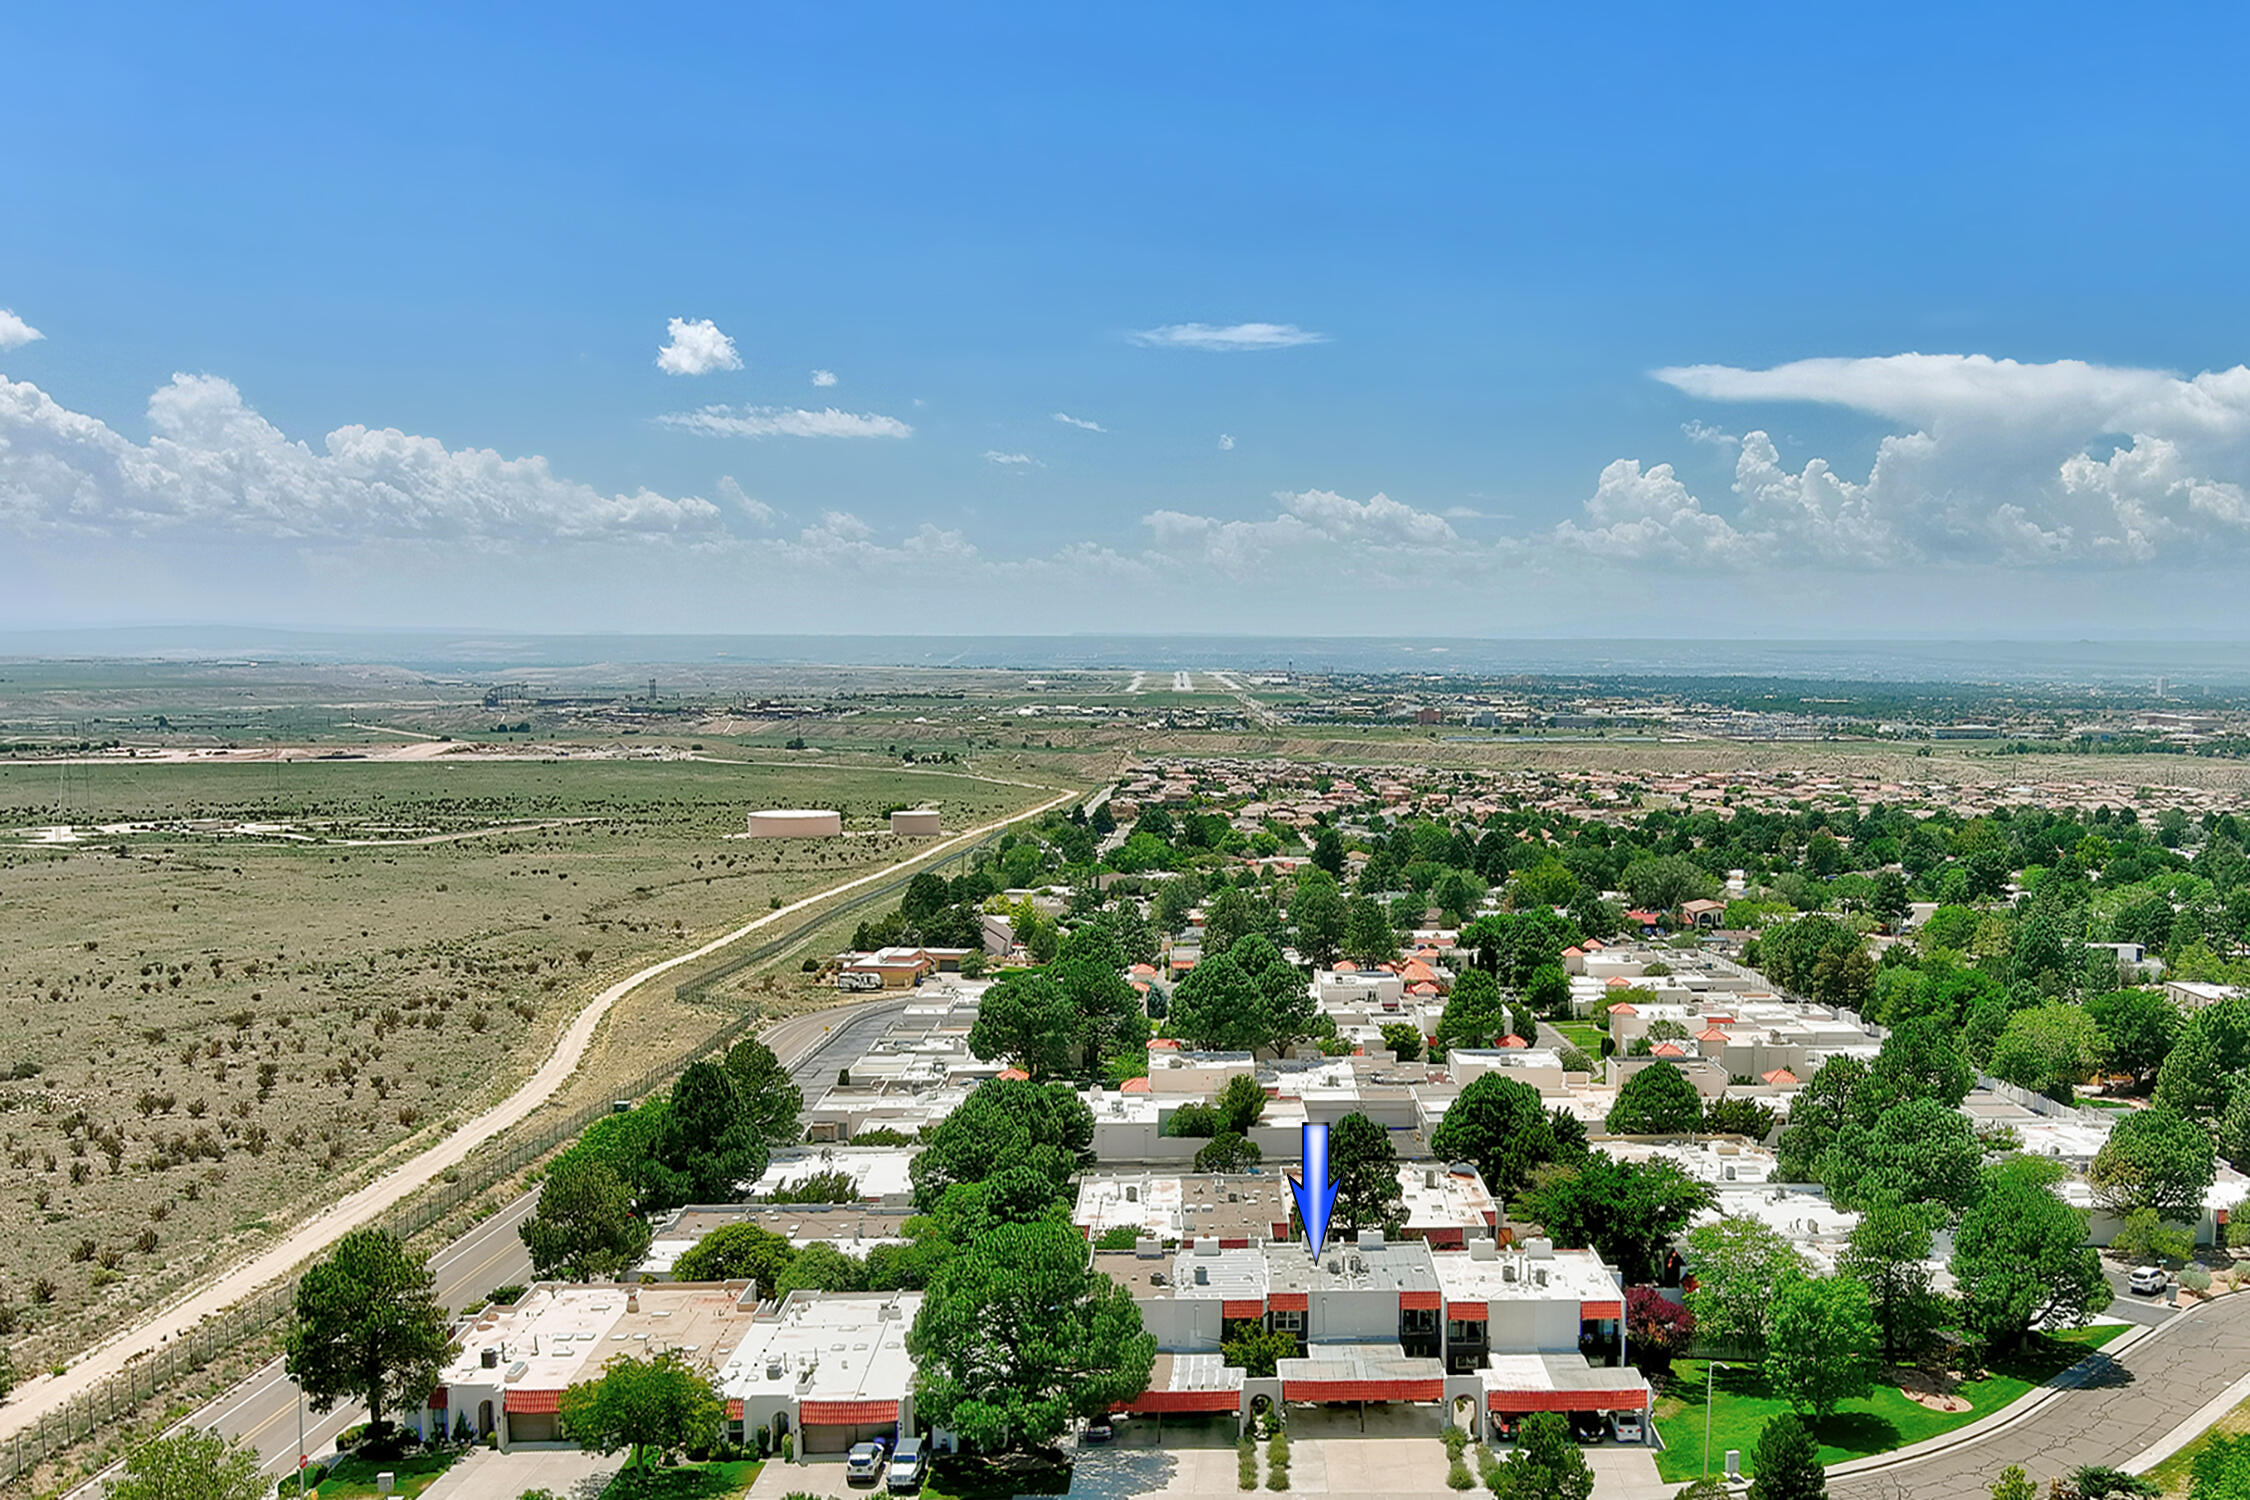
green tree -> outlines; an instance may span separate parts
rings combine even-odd
[[[867,1269],[862,1262],[828,1243],[816,1241],[796,1251],[772,1290],[775,1298],[783,1298],[793,1291],[805,1289],[833,1292],[852,1292],[866,1289]]]
[[[2238,1171],[2250,1171],[2250,1077],[2234,1083],[2220,1118],[2218,1132],[2218,1152]]]
[[[2193,1252],[2193,1235],[2186,1228],[2167,1224],[2155,1210],[2143,1206],[2126,1214],[2110,1245],[2111,1252],[2121,1259],[2136,1264],[2146,1264],[2170,1260],[2186,1260]]]
[[[1530,974],[1523,990],[1524,998],[1538,1013],[1551,1016],[1563,1014],[1568,1008],[1570,997],[1569,977],[1559,964],[1546,963],[1538,966]]]
[[[1567,1420],[1560,1413],[1538,1412],[1526,1417],[1519,1430],[1516,1448],[1487,1475],[1487,1483],[1498,1500],[1589,1500],[1594,1488],[1594,1476],[1571,1434]]]
[[[1935,1203],[1955,1212],[1965,1209],[1978,1195],[1983,1149],[1967,1116],[1934,1098],[1918,1098],[1886,1110],[1871,1127],[1848,1121],[1819,1164],[1821,1180],[1838,1206],[1858,1210],[1884,1201]]]
[[[1220,1132],[1242,1135],[1254,1127],[1266,1108],[1268,1100],[1264,1090],[1252,1074],[1235,1074],[1218,1092],[1213,1102],[1219,1117]]]
[[[1259,1165],[1262,1159],[1262,1149],[1239,1133],[1223,1132],[1212,1137],[1196,1152],[1192,1168],[1199,1173],[1239,1173],[1248,1171]]]
[[[1867,1082],[1868,1065],[1853,1057],[1832,1057],[1819,1068],[1793,1101],[1788,1122],[1778,1141],[1776,1170],[1782,1181],[1805,1184],[1819,1180],[1822,1160],[1846,1122],[1859,1118],[1858,1099]]]
[[[1622,1086],[1606,1119],[1606,1127],[1612,1135],[1660,1135],[1685,1134],[1697,1130],[1703,1121],[1702,1097],[1684,1073],[1668,1061],[1659,1060],[1637,1070]]]
[[[1669,912],[1688,900],[1707,898],[1717,893],[1718,883],[1711,875],[1684,858],[1671,855],[1658,855],[1638,859],[1626,868],[1621,878],[1621,888],[1637,907],[1656,912]]]
[[[1353,896],[1346,904],[1343,949],[1345,956],[1362,965],[1390,962],[1398,956],[1398,938],[1387,914],[1378,901],[1367,895]]]
[[[560,1400],[562,1423],[569,1436],[583,1447],[605,1455],[630,1448],[629,1468],[648,1468],[662,1453],[707,1443],[719,1432],[727,1410],[709,1380],[678,1350],[666,1350],[644,1358],[619,1354],[607,1362],[598,1378],[568,1386]]]
[[[1290,900],[1289,913],[1295,932],[1296,948],[1305,961],[1319,968],[1331,967],[1342,951],[1346,933],[1346,905],[1334,873],[1317,867],[1300,872]]]
[[[1078,1417],[1097,1417],[1146,1390],[1156,1349],[1129,1291],[1090,1268],[1083,1238],[1066,1222],[998,1226],[965,1246],[935,1274],[907,1342],[917,1363],[916,1408],[922,1420],[960,1433],[974,1448],[989,1452],[1052,1442]]]
[[[1523,1191],[1536,1168],[1557,1158],[1557,1146],[1553,1125],[1535,1088],[1493,1070],[1478,1075],[1454,1099],[1431,1138],[1431,1151],[1442,1159],[1474,1163],[1491,1192],[1505,1201]]]
[[[1409,1021],[1385,1024],[1380,1030],[1384,1048],[1405,1062],[1418,1061],[1422,1057],[1424,1042],[1418,1027]]]
[[[2250,1074],[2250,999],[2225,999],[2196,1011],[2184,1024],[2176,1044],[2158,1071],[2154,1100],[2180,1114],[2207,1124],[2216,1121],[2224,1111],[2229,1092],[2236,1081]]]
[[[736,1043],[725,1055],[724,1068],[736,1084],[738,1096],[760,1138],[769,1145],[796,1141],[800,1134],[799,1119],[803,1102],[802,1091],[768,1046],[753,1037]]]
[[[358,1398],[367,1406],[371,1430],[386,1432],[392,1402],[409,1409],[427,1398],[453,1349],[447,1315],[432,1295],[433,1279],[421,1257],[412,1254],[387,1230],[361,1229],[343,1236],[329,1256],[305,1272],[294,1293],[293,1319],[284,1337],[285,1367],[316,1413],[328,1413],[340,1399]]]
[[[1318,1010],[1303,976],[1264,935],[1250,935],[1215,956],[1206,955],[1173,991],[1168,1014],[1171,1034],[1191,1046],[1228,1050],[1281,1049],[1315,1034]]]
[[[1036,1082],[1042,1082],[1068,1067],[1079,1028],[1079,1015],[1060,985],[1043,975],[1015,974],[1001,980],[984,993],[968,1041],[971,1053],[982,1060],[1011,1060]]]
[[[2139,1209],[2153,1210],[2160,1218],[2192,1224],[2202,1216],[2204,1198],[2215,1180],[2216,1158],[2210,1132],[2161,1104],[2127,1114],[2117,1121],[2086,1174],[2098,1201],[2113,1214],[2125,1215]]]
[[[258,1453],[232,1438],[192,1428],[151,1440],[127,1452],[121,1475],[107,1482],[105,1500],[265,1500],[271,1485],[260,1471]]]
[[[1457,1048],[1488,1048],[1509,1026],[1506,1005],[1496,979],[1484,970],[1472,967],[1461,973],[1450,992],[1433,1035],[1432,1052],[1441,1055]]]
[[[534,1213],[519,1225],[519,1234],[530,1255],[535,1273],[541,1278],[561,1277],[582,1282],[618,1278],[647,1251],[652,1235],[648,1225],[633,1212],[632,1190],[605,1162],[559,1159],[542,1187]]]
[[[1626,1164],[1602,1154],[1589,1154],[1573,1165],[1545,1168],[1521,1198],[1522,1213],[1542,1226],[1559,1245],[1592,1247],[1630,1283],[1654,1281],[1664,1249],[1696,1214],[1716,1201],[1711,1189],[1665,1162]]]
[[[934,1128],[910,1165],[916,1206],[927,1212],[951,1185],[980,1182],[1006,1167],[1030,1171],[1049,1184],[1052,1196],[1060,1201],[1068,1183],[1090,1151],[1094,1124],[1090,1109],[1074,1090],[1063,1084],[1042,1085],[1020,1080],[992,1079],[982,1084],[956,1109]]]
[[[2001,1080],[2067,1103],[2073,1098],[2075,1086],[2091,1077],[2108,1045],[2098,1025],[2086,1009],[2071,1003],[2053,1002],[2013,1013],[1993,1048],[1988,1069]]]
[[[1346,851],[1340,834],[1334,827],[1322,827],[1315,840],[1312,853],[1312,864],[1332,877],[1341,878],[1344,872]]]
[[[1299,1357],[1302,1351],[1299,1339],[1295,1335],[1248,1320],[1241,1320],[1221,1343],[1222,1359],[1225,1364],[1241,1368],[1249,1379],[1270,1379],[1276,1375],[1278,1360]]]
[[[1857,1280],[1840,1276],[1792,1279],[1778,1289],[1770,1325],[1764,1370],[1772,1389],[1798,1411],[1823,1419],[1833,1414],[1842,1401],[1869,1395],[1880,1337],[1872,1312],[1868,1289]]]
[[[1866,1087],[1854,1100],[1860,1117],[1870,1120],[1895,1105],[1917,1099],[1931,1099],[1956,1109],[1972,1088],[1976,1076],[1951,1019],[1927,1016],[1904,1020],[1886,1037],[1867,1073]]]
[[[1071,1038],[1088,1068],[1120,1048],[1146,1047],[1146,1023],[1140,996],[1123,974],[1131,960],[1106,921],[1091,921],[1081,924],[1063,942],[1047,975],[1065,998],[1072,1017]]]
[[[2086,1010],[2100,1029],[2106,1044],[2101,1066],[2112,1072],[2130,1074],[2137,1087],[2149,1087],[2174,1045],[2183,1023],[2178,1008],[2159,990],[2132,988],[2093,997],[2086,1002]]]
[[[1785,1412],[1766,1421],[1751,1459],[1752,1475],[1748,1500],[1826,1500],[1825,1470],[1819,1457],[1819,1444],[1805,1423],[1793,1412]]]
[[[661,1163],[683,1183],[688,1201],[710,1203],[734,1201],[742,1187],[762,1175],[769,1158],[768,1144],[760,1135],[757,1117],[733,1077],[722,1065],[705,1060],[689,1064],[674,1087],[657,1148]]]
[[[1949,1268],[1957,1285],[1961,1323],[1970,1336],[1997,1350],[2019,1346],[2035,1327],[2076,1327],[2109,1305],[2112,1295],[2096,1251],[2085,1245],[2087,1218],[2054,1195],[2051,1187],[2065,1175],[2062,1167],[2046,1159],[2016,1156],[1984,1171],[1984,1191],[1957,1226]]]
[[[709,1232],[674,1263],[673,1277],[683,1282],[755,1281],[761,1296],[771,1296],[796,1254],[788,1238],[756,1225],[743,1223],[722,1226]]]
[[[1397,1174],[1397,1154],[1387,1129],[1362,1113],[1353,1112],[1336,1121],[1330,1132],[1329,1166],[1337,1188],[1333,1219],[1338,1228],[1354,1231],[1364,1226],[1394,1228],[1404,1219],[1403,1197]]]
[[[1763,1348],[1780,1288],[1809,1274],[1803,1257],[1779,1231],[1756,1219],[1730,1216],[1691,1229],[1684,1242],[1684,1257],[1697,1283],[1685,1300],[1695,1316],[1698,1337],[1720,1344]]]
[[[1934,1211],[1925,1205],[1879,1201],[1863,1213],[1838,1260],[1838,1270],[1867,1287],[1873,1316],[1881,1334],[1884,1357],[1893,1361],[1920,1353],[1943,1325],[1947,1315],[1944,1299],[1935,1289],[1927,1261],[1934,1241]]]

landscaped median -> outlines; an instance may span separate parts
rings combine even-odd
[[[2126,1331],[2130,1325],[2103,1324],[2054,1335],[2038,1335],[2015,1355],[1993,1361],[1981,1378],[1963,1381],[1950,1393],[1968,1404],[1959,1410],[1939,1410],[1907,1397],[1897,1384],[1879,1385],[1870,1397],[1844,1401],[1833,1417],[1807,1423],[1821,1445],[1820,1462],[1831,1465],[1888,1452],[1942,1435],[2000,1411]],[[1769,1390],[1764,1374],[1753,1365],[1728,1364],[1716,1370],[1711,1386],[1709,1463],[1713,1473],[1722,1469],[1727,1449],[1740,1450],[1744,1474],[1752,1472],[1757,1440],[1766,1422],[1790,1408]],[[1653,1414],[1665,1446],[1657,1459],[1664,1480],[1683,1483],[1704,1473],[1706,1364],[1699,1360],[1677,1360]]]

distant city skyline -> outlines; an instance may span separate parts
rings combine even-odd
[[[1879,16],[1613,11],[1606,16],[1155,8],[1111,15],[965,10],[550,12],[534,37],[496,16],[238,9],[206,15],[30,12],[0,22],[12,95],[41,138],[10,173],[0,273],[0,630],[184,621],[615,632],[898,633],[1231,632],[1450,637],[2239,634],[2250,558],[2249,210],[2215,186],[2241,178],[2250,132],[2232,102],[2245,18],[2225,11],[2114,27],[2095,10],[1896,8]],[[2103,18],[2097,88],[2085,34]]]

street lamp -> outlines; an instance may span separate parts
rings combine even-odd
[[[1710,1359],[1706,1366],[1706,1427],[1703,1454],[1702,1477],[1708,1479],[1711,1441],[1713,1387],[1714,1372],[1723,1362]]]

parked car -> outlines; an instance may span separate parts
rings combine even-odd
[[[1082,1432],[1082,1441],[1091,1444],[1108,1443],[1114,1438],[1115,1430],[1112,1421],[1106,1418],[1098,1418],[1088,1422]]]
[[[928,1454],[924,1440],[918,1437],[908,1437],[901,1440],[889,1463],[886,1479],[886,1489],[892,1493],[909,1493],[918,1490],[926,1477],[928,1468]]]
[[[847,1454],[846,1475],[848,1482],[873,1485],[883,1478],[887,1451],[884,1443],[878,1440],[856,1443]]]
[[[1600,1444],[1607,1434],[1607,1423],[1603,1414],[1598,1412],[1573,1412],[1568,1415],[1575,1439],[1582,1444]]]
[[[2170,1284],[2169,1273],[2159,1266],[2143,1266],[2132,1271],[2129,1278],[2129,1290],[2136,1295],[2153,1296],[2161,1295]]]
[[[1494,1442],[1513,1443],[1517,1438],[1520,1418],[1512,1414],[1494,1413],[1489,1420]]]
[[[1645,1443],[1645,1413],[1637,1411],[1618,1411],[1610,1414],[1609,1423],[1610,1434],[1618,1443],[1639,1445]]]

